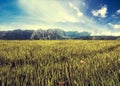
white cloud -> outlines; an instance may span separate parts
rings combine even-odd
[[[117,10],[115,14],[112,15],[113,18],[119,18],[120,10],[120,9],[118,10]]]
[[[31,24],[19,23],[12,23],[8,24],[0,25],[0,29],[1,31],[4,30],[2,31],[8,30],[12,30],[17,29],[28,30],[26,29],[30,30],[34,30],[33,29],[35,30],[40,28],[40,25],[36,24],[32,24],[31,26]]]
[[[40,24],[36,23],[32,24],[23,23],[13,22],[11,23],[2,25],[1,23],[0,27],[0,31],[12,30],[16,29],[27,30],[37,30],[42,28],[43,29],[56,28],[55,26],[51,26],[44,24]]]
[[[70,30],[75,31],[86,31],[90,32],[94,35],[105,34],[110,35],[108,34],[113,34],[108,28],[103,25],[101,28],[101,25],[95,22],[94,19],[91,18],[84,15],[81,11],[82,10],[84,10],[87,6],[87,4],[83,3],[82,4],[82,0],[76,0],[78,1],[72,0],[37,0],[18,0],[18,4],[23,11],[27,14],[27,16],[25,15],[17,16],[15,21],[13,22],[7,23],[9,24],[0,25],[0,30],[4,30],[23,29],[31,29],[36,30],[42,28],[42,29],[57,28],[62,29],[68,31]],[[107,16],[107,7],[105,6],[104,5],[101,9],[93,11],[95,17],[96,16],[104,18]],[[117,32],[116,33],[117,35]]]
[[[105,4],[102,8],[101,6],[101,9],[96,10],[92,10],[93,17],[94,16],[103,18],[107,17],[107,6]]]
[[[117,14],[120,14],[120,8],[118,11],[117,9]]]
[[[61,5],[60,1],[54,0],[29,0],[29,3],[28,0],[19,0],[19,4],[21,8],[31,16],[36,18],[37,19],[38,19],[49,22],[78,22],[78,19],[72,15],[68,13],[70,12],[66,11],[68,10],[64,8],[63,5]]]
[[[83,13],[79,10],[80,9],[76,7],[73,3],[69,2],[69,6],[77,12],[76,15],[79,17],[83,16]]]
[[[86,3],[84,2],[82,2],[82,6],[86,6]]]
[[[5,25],[0,25],[0,31],[4,31],[11,30],[15,29],[15,28],[11,26],[12,27]]]
[[[120,29],[120,24],[115,24],[109,23],[108,25],[112,26],[113,29]]]

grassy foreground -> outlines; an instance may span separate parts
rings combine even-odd
[[[120,86],[120,41],[87,41],[73,40],[53,41],[2,41],[1,39],[0,44],[0,85],[7,86]]]

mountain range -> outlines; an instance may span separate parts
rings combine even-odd
[[[115,40],[120,39],[120,36],[91,36],[91,33],[87,32],[70,31],[66,31],[58,29],[51,29],[45,30],[41,29],[37,30],[24,30],[16,29],[18,30],[8,31],[0,31],[0,39],[3,40],[55,40],[70,39],[74,39],[89,40]]]

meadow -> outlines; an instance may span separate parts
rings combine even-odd
[[[13,41],[1,40],[0,43],[0,86],[120,86],[120,41],[118,40],[113,40],[115,41],[109,40],[55,40],[49,40],[33,41],[35,40]]]

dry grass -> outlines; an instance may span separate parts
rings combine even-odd
[[[67,86],[120,86],[120,41],[87,41],[71,40],[51,41],[2,41],[1,39],[0,44],[0,84],[2,83],[6,86],[60,86],[58,85]]]

